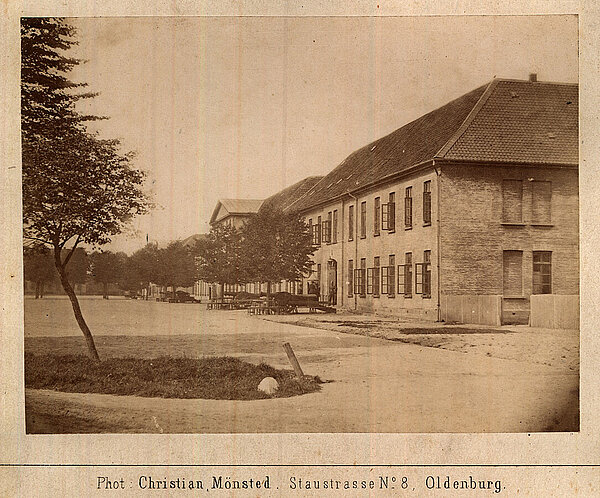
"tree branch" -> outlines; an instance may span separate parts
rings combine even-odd
[[[76,240],[71,250],[65,259],[66,260],[62,263],[65,268],[74,253],[77,246],[80,241],[81,237],[82,236],[78,235]]]
[[[35,237],[29,236],[23,236],[24,238],[30,240],[34,240],[43,243],[43,244],[52,245],[52,243],[46,240]]]

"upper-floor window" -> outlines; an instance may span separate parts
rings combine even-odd
[[[321,217],[319,216],[317,224],[313,224],[311,219],[309,219],[309,225],[312,235],[312,242],[313,246],[317,246],[321,244]]]
[[[329,212],[328,215],[327,220],[323,222],[322,231],[322,242],[325,243],[331,243],[331,236],[332,216],[332,212]]]
[[[552,188],[552,183],[548,181],[534,181],[531,183],[532,187],[532,223],[536,224],[551,224],[551,210]]]
[[[338,222],[338,210],[334,210],[333,212],[332,231],[332,243],[337,243]]]
[[[381,210],[381,204],[380,197],[376,197],[374,200],[374,236],[376,236],[380,235]]]
[[[431,213],[431,181],[425,181],[423,187],[423,225],[430,225],[432,216]]]
[[[548,251],[533,251],[533,294],[552,294],[552,253]]]
[[[395,232],[395,192],[390,192],[388,203],[382,205],[382,216],[381,214],[382,222],[382,229],[391,232]]]
[[[405,229],[409,229],[412,228],[412,187],[407,187],[405,190],[405,214],[404,218]]]
[[[348,240],[351,241],[354,239],[354,205],[350,205],[348,209]]]
[[[503,180],[502,185],[502,223],[522,223],[522,195],[523,189],[521,180]]]
[[[366,236],[366,228],[367,210],[366,201],[362,201],[364,202],[361,202],[361,206],[360,229],[360,234],[361,238],[365,238]]]

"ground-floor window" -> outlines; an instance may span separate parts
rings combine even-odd
[[[415,266],[416,271],[415,290],[415,294],[421,294],[423,298],[431,298],[431,251],[427,249],[424,253],[423,263],[417,263]]]
[[[405,261],[404,265],[398,265],[398,294],[404,295],[405,298],[412,298],[412,279],[413,275],[412,264],[412,253],[408,252],[410,253],[405,253]]]
[[[533,251],[533,294],[552,294],[552,283],[551,279],[552,275],[552,253],[549,251]]]

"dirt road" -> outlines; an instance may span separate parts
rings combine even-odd
[[[265,361],[276,367],[287,367],[287,361],[281,346],[283,341],[291,342],[305,371],[328,381],[321,392],[292,398],[252,401],[181,400],[67,393],[33,390],[25,392],[29,432],[145,432],[212,433],[311,432],[533,432],[549,430],[578,430],[578,373],[562,367],[447,350],[267,321],[240,312],[206,311],[201,306],[117,301],[112,305],[87,302],[88,309],[106,307],[113,315],[96,311],[99,350],[104,356],[155,356],[159,354],[182,354],[196,356],[208,354],[235,355],[254,362]],[[26,331],[26,351],[72,350],[83,345],[77,334],[67,338],[51,327],[43,328],[44,316],[35,316],[30,308],[28,322],[38,324]],[[121,323],[121,329],[99,324],[103,321]]]

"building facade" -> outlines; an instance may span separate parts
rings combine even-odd
[[[342,308],[378,312],[412,318],[486,324],[525,323],[542,326],[578,327],[579,280],[578,193],[578,85],[537,82],[534,76],[527,81],[497,79],[412,122],[353,153],[288,208],[302,212],[311,228],[316,249],[313,270],[302,282],[302,292],[317,293],[321,298]]]

